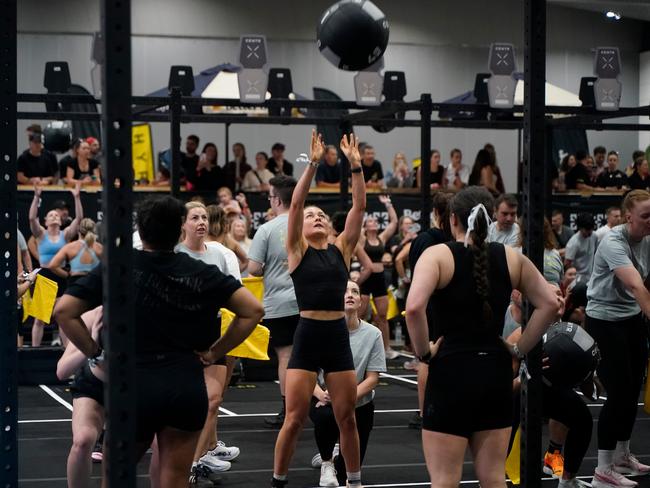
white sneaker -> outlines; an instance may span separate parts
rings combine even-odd
[[[613,470],[625,476],[640,476],[650,474],[650,466],[643,464],[632,454],[628,453],[620,458],[614,463]]]
[[[321,472],[319,486],[324,487],[338,487],[339,485],[336,475],[336,471],[332,462],[330,461],[328,462],[323,462],[321,466]]]
[[[223,472],[227,471],[231,469],[231,463],[227,461],[222,460],[208,452],[203,456],[199,459],[199,463],[205,466],[214,472]]]
[[[312,458],[311,463],[312,468],[317,468],[321,467],[322,463],[322,459],[320,453],[316,453]],[[340,451],[340,447],[339,443],[336,443],[333,449],[332,456],[332,462],[339,455]]]
[[[595,468],[594,476],[591,483],[593,488],[633,488],[639,485],[636,482],[628,479],[621,474],[613,470],[612,467],[604,469]]]
[[[409,370],[417,371],[419,367],[420,363],[420,361],[416,358],[413,359],[405,361],[403,365],[404,369]]]
[[[240,448],[233,446],[229,447],[225,445],[224,441],[218,441],[216,447],[212,450],[207,453],[211,455],[215,456],[223,461],[231,461],[238,457],[240,453]]]
[[[385,355],[386,359],[392,360],[395,359],[400,356],[399,352],[389,347],[389,348],[385,350]]]

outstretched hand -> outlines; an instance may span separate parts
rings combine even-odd
[[[310,160],[313,162],[319,162],[322,158],[325,152],[325,148],[322,137],[322,134],[317,133],[314,128],[311,135],[310,150]]]
[[[358,147],[359,143],[358,137],[352,133],[348,136],[344,134],[341,140],[340,144],[340,148],[350,163],[351,167],[359,167],[361,159],[359,149]]]
[[[34,186],[34,196],[40,198],[42,192],[42,188],[40,184],[39,183],[35,183]]]
[[[391,204],[391,200],[390,196],[386,195],[380,195],[378,198],[381,204],[382,203],[384,205]]]
[[[75,199],[79,197],[80,196],[81,182],[82,181],[77,180],[75,183],[75,187],[70,190],[72,194]]]

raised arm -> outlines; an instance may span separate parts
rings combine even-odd
[[[364,247],[360,241],[356,247],[354,252],[362,268],[360,274],[359,278],[357,282],[360,285],[367,280],[373,271],[373,264],[367,253],[365,251]]]
[[[379,195],[379,201],[384,204],[388,213],[389,218],[389,222],[387,226],[378,236],[382,243],[386,244],[395,233],[397,229],[398,223],[398,219],[397,214],[388,195]]]
[[[358,242],[360,234],[366,207],[366,189],[361,164],[361,160],[358,147],[359,141],[356,135],[350,134],[349,138],[344,134],[340,143],[340,148],[350,162],[352,183],[352,207],[347,215],[344,231],[337,237],[336,244],[348,262],[351,257]]]
[[[535,308],[517,345],[521,354],[527,354],[539,341],[547,329],[554,321],[562,304],[562,299],[557,296],[542,275],[527,257],[506,246],[506,252],[509,268],[511,268],[511,263],[520,270],[520,276],[513,281],[513,287],[521,291],[522,293]]]
[[[77,236],[80,223],[83,218],[83,207],[81,202],[80,195],[81,182],[77,181],[76,180],[74,188],[70,190],[74,198],[75,212],[75,217],[69,226],[65,229],[64,234],[66,241],[70,241],[76,238]]]
[[[42,190],[39,185],[34,185],[34,197],[31,204],[29,212],[29,219],[30,229],[34,238],[38,240],[45,230],[40,224],[38,218],[38,208],[41,194]]]
[[[296,185],[293,193],[288,216],[288,227],[286,244],[289,261],[289,269],[292,270],[298,265],[306,249],[306,243],[303,237],[302,232],[304,213],[304,205],[313,179],[320,161],[324,153],[324,146],[321,134],[317,134],[316,130],[312,130],[310,146],[310,161]]]

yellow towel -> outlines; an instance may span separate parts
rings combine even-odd
[[[258,324],[246,340],[229,352],[228,355],[231,356],[261,360],[269,360],[268,352],[268,347],[270,335],[269,329],[263,326]],[[222,315],[221,322],[221,334],[224,335],[228,329],[235,316],[236,315],[227,309],[223,308],[221,310]]]
[[[23,296],[24,320],[26,319],[26,316],[31,316],[44,322],[49,324],[51,319],[53,309],[56,299],[58,288],[58,284],[54,281],[37,274],[35,283],[33,296],[30,295],[29,291]]]

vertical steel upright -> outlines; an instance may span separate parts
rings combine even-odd
[[[18,488],[18,447],[17,432],[18,422],[17,361],[16,333],[17,309],[17,217],[16,144],[14,139],[17,129],[16,116],[17,106],[17,0],[0,0],[0,121],[0,166],[0,264],[0,343],[0,487],[5,488]]]
[[[182,110],[181,95],[180,87],[174,86],[171,89],[170,98],[171,98],[169,111],[170,115],[170,133],[171,153],[172,159],[170,171],[171,175],[171,192],[173,196],[180,197],[180,184],[181,162],[182,155],[181,152],[181,135],[180,131]]]
[[[108,382],[105,387],[107,416],[107,451],[106,455],[108,483],[111,488],[135,488],[135,374],[135,330],[132,285],[133,175],[131,153],[131,0],[102,0],[101,26],[105,42],[105,62],[102,75],[102,119],[106,141],[106,161],[102,195],[102,207],[106,232],[103,264],[104,320],[108,331],[105,347],[108,358]]]
[[[421,119],[421,161],[420,168],[421,176],[420,180],[421,186],[421,196],[422,200],[420,221],[421,229],[425,230],[429,229],[431,222],[432,203],[430,186],[431,176],[430,164],[432,116],[432,98],[430,94],[422,94],[420,98],[421,104],[421,109],[420,113]]]
[[[530,258],[541,272],[543,269],[543,224],[546,192],[545,171],[546,132],[545,125],[546,0],[524,0],[524,123],[523,130],[524,144],[522,197],[524,226],[524,253]],[[533,488],[541,486],[541,388],[541,345],[537,347],[527,355],[526,363],[531,379],[522,378],[522,407],[521,464],[522,486]]]

